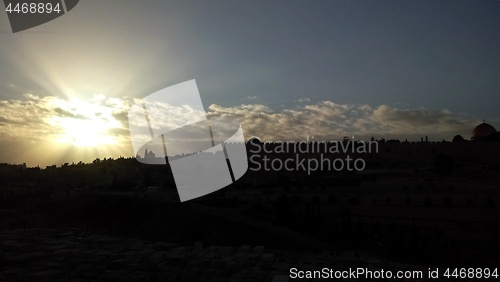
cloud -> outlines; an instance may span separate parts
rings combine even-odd
[[[63,98],[52,96],[39,96],[32,94],[25,94],[22,99],[16,99],[0,100],[0,146],[3,150],[0,162],[23,163],[30,165],[42,165],[61,164],[65,162],[80,161],[88,162],[97,158],[127,156],[132,155],[129,138],[126,114],[129,107],[130,101],[126,99],[99,97],[93,97],[87,100],[72,98]],[[100,145],[92,147],[77,147],[85,143]]]
[[[372,136],[376,138],[417,140],[426,135],[431,140],[451,140],[457,133],[468,139],[473,128],[481,121],[446,110],[432,111],[422,108],[416,109],[381,105],[375,106],[364,104],[341,104],[330,101],[323,101],[318,103],[304,103],[288,108],[277,110],[262,104],[247,104],[231,107],[225,107],[215,104],[210,106],[206,116],[212,119],[229,117],[241,121],[246,138],[256,136],[264,140],[305,140],[307,136],[314,136],[316,140],[340,140],[345,136],[353,136],[357,139],[367,140]],[[23,99],[0,100],[0,147],[5,148],[1,161],[40,163],[61,163],[69,158],[68,150],[79,150],[70,144],[82,131],[102,128],[102,140],[114,140],[113,145],[98,145],[92,152],[81,149],[81,154],[73,154],[73,158],[79,158],[88,162],[98,157],[133,156],[129,131],[128,111],[133,101],[125,98],[111,98],[98,95],[87,100],[79,100],[49,96],[42,97],[27,93]],[[151,113],[158,122],[167,125],[182,122],[176,119],[173,109],[165,104],[165,113]],[[192,109],[183,108],[182,113],[193,113]],[[70,142],[66,144],[58,143],[61,139]],[[28,149],[34,145],[38,146],[37,150]],[[68,126],[71,130],[68,137]],[[56,150],[59,155],[56,159]]]
[[[302,103],[306,103],[312,101],[308,98],[301,98],[294,101],[297,101],[295,102]]]
[[[386,125],[386,133],[394,135],[401,135],[413,133],[424,134],[431,134],[438,133],[445,134],[451,138],[450,134],[457,133],[466,130],[472,131],[475,125],[477,125],[478,121],[465,119],[453,114],[447,110],[443,110],[435,112],[429,111],[425,109],[399,109],[383,105],[373,110],[371,123],[374,124]]]
[[[447,110],[433,111],[422,109],[399,108],[386,105],[373,106],[364,104],[341,104],[330,101],[324,101],[317,103],[311,103],[277,111],[263,104],[245,104],[233,107],[224,107],[214,104],[209,107],[208,117],[228,117],[235,118],[241,122],[246,136],[256,136],[268,140],[302,140],[307,136],[337,140],[349,135],[359,138],[379,137],[405,139],[418,139],[422,136],[430,136],[437,140],[450,139],[457,134],[462,134],[465,138],[479,121],[456,114]],[[132,101],[127,99],[108,98],[98,94],[87,101],[78,101],[51,96],[41,97],[28,93],[23,100],[0,100],[0,127],[2,131],[0,138],[26,138],[32,140],[54,141],[64,128],[60,127],[62,121],[86,121],[105,124],[107,129],[106,133],[120,141],[129,142],[127,114]],[[178,122],[167,104],[164,109],[169,110],[169,115],[157,113],[155,118],[166,123]]]
[[[5,139],[11,138],[30,140],[50,142],[54,142],[60,134],[64,134],[64,130],[63,125],[73,122],[85,121],[91,124],[104,124],[111,129],[123,129],[127,127],[123,117],[127,110],[128,104],[127,100],[122,100],[116,101],[115,98],[106,99],[96,102],[85,101],[69,99],[64,99],[52,96],[48,96],[42,97],[31,94],[26,94],[22,100],[18,99],[4,100],[0,101],[0,124],[3,133],[0,138]],[[116,135],[115,137],[123,138],[123,135]]]
[[[260,104],[244,105],[236,107],[222,107],[214,104],[209,107],[209,116],[227,116],[237,118],[242,122],[246,137],[256,136],[265,140],[303,140],[308,136],[313,136],[317,139],[332,140],[339,140],[346,136],[353,136],[360,139],[367,139],[373,136],[378,138],[419,140],[421,136],[428,136],[435,140],[450,139],[457,134],[461,134],[467,139],[474,126],[478,124],[478,120],[463,117],[447,110],[437,111],[431,111],[424,109],[408,109],[392,107],[387,105],[374,106],[359,104],[338,104],[331,101],[325,101],[315,104],[309,104],[279,111],[274,111],[268,107]]]

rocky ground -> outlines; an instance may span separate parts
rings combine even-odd
[[[224,246],[203,247],[201,243],[195,243],[193,247],[188,247],[160,242],[148,242],[135,239],[119,238],[98,234],[84,234],[78,230],[55,230],[21,229],[0,232],[0,281],[272,281],[277,273],[288,273],[285,269],[279,271],[276,255],[259,246],[242,246],[237,248]]]

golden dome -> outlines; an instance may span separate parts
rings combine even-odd
[[[497,132],[495,128],[489,124],[488,124],[484,122],[477,126],[476,126],[472,132],[472,136],[471,139],[474,140],[483,140],[489,137]]]

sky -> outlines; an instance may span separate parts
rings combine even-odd
[[[457,133],[469,139],[473,128],[484,120],[500,129],[500,78],[500,0],[454,0],[408,1],[404,0],[226,1],[186,1],[82,0],[72,11],[50,22],[18,33],[12,33],[6,13],[0,13],[0,144],[4,149],[0,155],[0,162],[46,165],[92,160],[98,158],[136,155],[131,146],[127,113],[134,100],[169,86],[195,79],[208,116],[232,116],[240,121],[246,137],[256,136],[266,140],[304,140],[308,136],[329,140],[341,140],[345,135],[361,139],[377,138],[418,140],[424,136],[436,141],[452,139]]]

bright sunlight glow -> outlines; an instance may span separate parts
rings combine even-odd
[[[64,128],[64,132],[58,141],[65,143],[69,143],[78,146],[95,146],[107,144],[112,144],[116,142],[112,136],[107,135],[108,124],[101,120],[90,120],[68,119],[60,119],[60,125]]]
[[[120,126],[119,121],[113,116],[111,107],[102,105],[100,101],[103,97],[97,96],[89,102],[74,98],[69,100],[55,100],[53,104],[54,108],[58,110],[58,116],[53,116],[48,118],[49,123],[54,126],[55,134],[55,139],[59,142],[81,147],[93,147],[101,145],[110,145],[116,143],[118,139],[109,131]]]

